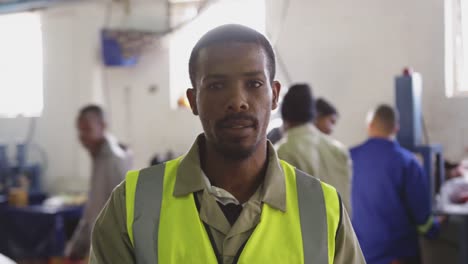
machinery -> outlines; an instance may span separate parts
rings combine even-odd
[[[444,162],[443,157],[443,147],[439,144],[435,144],[423,143],[423,131],[425,130],[424,121],[421,108],[422,102],[422,79],[420,74],[412,72],[410,69],[405,69],[402,75],[395,78],[395,91],[396,107],[400,115],[400,129],[397,135],[397,139],[400,145],[412,152],[418,154],[422,157],[424,170],[427,176],[430,177],[431,189],[431,201],[433,201],[436,194],[438,194],[445,178]]]
[[[40,179],[41,175],[41,166],[35,163],[27,164],[27,144],[18,144],[16,147],[16,162],[13,163],[9,161],[7,153],[8,147],[7,145],[0,145],[0,195],[5,195],[8,193],[8,189],[14,187],[27,187],[29,194],[33,196],[41,191]]]

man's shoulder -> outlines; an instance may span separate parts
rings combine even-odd
[[[363,148],[363,145],[365,144],[357,144],[359,145],[352,146],[350,149],[350,151],[351,153],[356,152]]]
[[[311,175],[296,168],[295,167],[296,176],[296,180],[300,186],[307,188],[313,188],[313,186],[320,186],[321,189],[327,189],[328,191],[337,192],[336,188],[333,186],[323,181],[318,178]]]
[[[321,145],[326,147],[332,151],[336,154],[340,154],[348,156],[349,151],[345,145],[339,141],[327,135],[323,134],[322,134],[320,138]]]
[[[162,163],[161,163],[146,167],[139,170],[138,171],[140,175],[145,174],[153,174],[165,169],[167,161]]]
[[[283,137],[281,140],[274,145],[274,148],[279,155],[284,154],[291,152],[292,149],[295,149],[295,147],[290,140],[289,142],[287,138],[288,137]]]
[[[295,167],[294,169],[295,171],[296,179],[302,182],[313,183],[318,183],[322,184],[322,183],[326,184],[318,178],[314,176]]]
[[[124,165],[125,165],[126,168],[131,162],[130,163],[131,158],[127,155],[125,151],[121,149],[117,146],[113,146],[109,143],[106,147],[106,149],[100,156],[96,161],[96,162],[102,166],[106,166],[115,167],[115,166],[120,167]]]
[[[110,199],[112,200],[116,200],[125,199],[126,193],[126,181],[125,179],[119,183],[112,191]]]
[[[421,163],[423,162],[419,160],[418,160],[417,156],[412,152],[400,146],[398,146],[398,154],[402,162],[406,165],[411,167],[412,166],[422,167]]]
[[[108,158],[116,161],[121,160],[125,160],[128,156],[130,151],[128,151],[122,147],[122,146],[114,136],[108,133],[105,137],[105,144],[104,148],[105,148],[103,152],[104,156]]]
[[[163,170],[165,167],[165,163],[160,163],[162,164],[159,164],[147,167],[137,170],[131,170],[127,172],[126,173],[124,180],[117,186],[116,187],[113,192],[116,195],[123,195],[125,196],[127,182],[132,182],[132,178],[135,179],[139,180],[142,175],[150,175],[152,176]]]
[[[396,152],[401,156],[406,159],[411,160],[415,158],[413,153],[410,151],[406,149],[401,146],[398,145],[396,148]]]
[[[367,153],[369,151],[369,147],[367,143],[366,145],[366,142],[364,142],[350,148],[350,154],[353,159],[359,156],[360,155]]]

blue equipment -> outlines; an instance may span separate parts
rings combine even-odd
[[[0,145],[0,195],[7,195],[9,188],[14,187],[18,187],[20,183],[19,177],[22,176],[26,177],[29,183],[29,193],[33,195],[41,193],[41,185],[40,181],[41,173],[41,165],[33,163],[31,164],[27,164],[27,144],[17,144],[16,147],[16,163],[12,164],[8,159],[7,150],[8,145]]]
[[[423,165],[426,175],[430,177],[431,189],[431,201],[439,191],[445,179],[444,161],[443,156],[443,147],[439,144],[423,144],[423,131],[424,125],[421,107],[422,103],[422,79],[419,73],[413,73],[410,69],[405,69],[403,75],[396,77],[395,81],[396,87],[395,91],[396,107],[400,115],[400,128],[397,137],[399,144],[410,151],[420,154],[423,160]]]

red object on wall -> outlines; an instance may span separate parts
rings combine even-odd
[[[403,75],[406,76],[411,76],[413,72],[413,69],[409,67],[405,67],[403,70]]]

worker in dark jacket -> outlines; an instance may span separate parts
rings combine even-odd
[[[395,135],[399,128],[397,112],[391,107],[387,105],[381,105],[374,110],[369,117],[368,130],[369,140],[350,150],[353,163],[352,202],[353,213],[352,222],[367,262],[371,264],[407,263],[420,264],[420,258],[418,240],[418,234],[431,238],[437,234],[439,226],[439,218],[433,217],[431,210],[431,203],[429,191],[429,179],[425,174],[419,162],[412,153],[401,147],[394,139]]]

